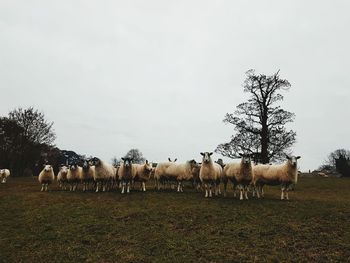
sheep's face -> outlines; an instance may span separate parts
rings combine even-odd
[[[60,171],[63,173],[67,173],[68,171],[68,167],[64,166],[62,166],[61,168],[60,166]]]
[[[82,166],[84,170],[88,170],[90,166],[90,164],[88,160],[84,160],[83,165]]]
[[[144,164],[144,168],[147,173],[150,174],[152,170],[152,166],[146,159],[146,163]]]
[[[173,159],[169,158],[168,159],[169,162],[175,162],[177,161],[177,158],[174,159],[174,161],[171,160]]]
[[[286,157],[290,165],[294,166],[292,167],[297,167],[297,160],[301,158],[300,156],[290,156],[286,155]]]
[[[70,170],[74,170],[73,171],[77,169],[79,167],[75,164],[71,164],[73,165],[70,165]]]
[[[204,152],[199,153],[204,157],[202,159],[203,163],[209,163],[211,160],[211,155],[214,153],[212,152]]]
[[[101,165],[101,160],[99,158],[95,157],[93,158],[89,161],[90,165],[99,166]]]
[[[249,154],[242,154],[240,153],[241,158],[242,158],[241,160],[243,164],[248,165],[251,163],[251,155]]]
[[[127,167],[131,167],[132,163],[132,158],[131,158],[125,157],[127,158],[122,158],[123,162],[124,162],[124,166]]]
[[[52,166],[50,165],[46,165],[45,164],[44,169],[46,172],[50,172],[52,170]]]

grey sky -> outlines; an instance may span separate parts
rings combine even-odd
[[[234,111],[235,106],[247,98],[242,89],[246,70],[253,68],[259,73],[271,74],[280,69],[281,77],[289,79],[293,87],[285,95],[284,108],[296,113],[296,121],[288,127],[296,130],[298,141],[293,152],[301,156],[300,165],[303,170],[315,168],[322,163],[329,152],[338,148],[350,148],[350,124],[348,120],[350,92],[350,69],[349,1],[216,1],[166,1],[162,0],[134,1],[60,1],[0,0],[0,89],[1,93],[0,114],[5,116],[12,108],[33,106],[45,112],[47,118],[55,123],[54,127],[58,137],[56,143],[59,148],[74,150],[79,153],[98,156],[108,161],[114,156],[119,157],[131,148],[138,147],[150,161],[161,161],[175,156],[181,161],[194,158],[200,160],[199,152],[214,150],[218,144],[229,140],[234,128],[221,122],[225,113]]]

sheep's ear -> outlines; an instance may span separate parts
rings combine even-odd
[[[209,155],[211,156],[213,153],[214,152],[210,152]]]
[[[302,156],[297,156],[296,159],[300,159],[301,157]]]
[[[239,156],[243,157],[244,155],[245,154],[239,153]]]
[[[285,156],[289,161],[290,157],[286,154],[285,155]]]
[[[202,152],[199,153],[203,156],[204,156],[204,153]]]
[[[175,158],[174,162],[178,161],[177,160],[177,158]]]
[[[146,164],[148,164],[148,160],[146,160]]]
[[[168,157],[168,161],[171,162],[172,162],[170,157],[169,159]]]

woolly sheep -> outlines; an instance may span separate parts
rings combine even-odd
[[[276,165],[257,165],[253,167],[253,183],[257,190],[257,195],[259,199],[261,193],[263,197],[263,193],[262,189],[264,185],[281,185],[281,200],[289,199],[288,193],[290,185],[297,183],[298,176],[297,165],[297,160],[301,158],[300,156],[290,156],[286,155],[287,160],[284,164]]]
[[[167,179],[168,180],[177,182],[177,192],[183,192],[183,181],[189,181],[193,180],[193,177],[196,171],[197,164],[195,160],[190,160],[183,164],[181,164],[171,163],[165,171],[165,175]]]
[[[204,185],[205,189],[205,197],[212,197],[212,187],[214,186],[216,196],[219,192],[218,190],[222,174],[222,167],[218,164],[213,162],[211,158],[212,152],[201,152],[200,154],[203,156],[202,161],[202,163],[199,176],[201,181]]]
[[[59,172],[57,176],[57,180],[60,188],[64,190],[66,190],[66,187],[68,182],[67,178],[68,170],[69,168],[66,166],[64,165],[59,168]]]
[[[168,162],[160,163],[158,163],[156,167],[154,172],[155,188],[157,188],[157,190],[160,190],[160,186],[162,183],[164,187],[167,180],[166,174],[166,170],[169,166],[177,161],[177,157],[173,162],[170,158],[168,158]]]
[[[96,158],[96,157],[92,159],[92,164],[94,164],[95,168],[94,179],[96,182],[96,192],[98,192],[102,187],[102,191],[105,192],[109,187],[114,180],[115,182],[116,174],[116,169],[111,165],[104,162],[98,158]]]
[[[45,165],[43,169],[40,173],[38,177],[38,179],[41,185],[42,186],[41,191],[48,191],[48,186],[53,182],[55,178],[53,169],[51,165]]]
[[[10,171],[7,169],[1,169],[0,172],[0,177],[1,183],[6,183],[7,179],[10,175]]]
[[[251,156],[248,154],[240,154],[241,158],[241,162],[239,163],[234,163],[226,164],[223,170],[224,191],[224,195],[226,195],[227,183],[230,180],[234,187],[234,195],[235,193],[235,189],[237,185],[240,192],[240,200],[243,200],[243,195],[247,200],[248,198],[248,188],[252,181],[253,177],[251,160]]]
[[[140,182],[141,184],[141,191],[146,191],[146,182],[149,181],[151,175],[152,169],[152,164],[149,163],[147,159],[146,162],[143,164],[133,164],[132,167],[132,180],[135,182]]]
[[[83,186],[83,190],[84,192],[88,190],[90,184],[93,183],[95,174],[95,166],[90,165],[90,163],[88,160],[84,160],[82,167],[82,170],[80,176],[80,180]]]
[[[118,179],[121,181],[122,187],[121,193],[124,194],[125,190],[125,186],[127,188],[126,190],[128,194],[130,191],[130,186],[133,176],[133,171],[132,158],[125,157],[127,158],[122,158],[123,162],[120,166],[118,170]]]
[[[70,191],[76,191],[77,188],[81,177],[82,168],[76,164],[71,164],[73,165],[70,165],[67,175],[67,179],[68,183],[70,186]]]

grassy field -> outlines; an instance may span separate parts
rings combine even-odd
[[[57,185],[53,185],[50,192],[42,193],[38,182],[33,178],[10,178],[7,184],[0,185],[0,262],[350,262],[350,179],[310,178],[301,179],[295,191],[290,194],[291,201],[279,201],[280,193],[279,188],[266,188],[266,196],[264,200],[239,201],[232,196],[209,199],[187,187],[183,194],[170,191],[157,192],[152,189],[145,193],[135,191],[125,197],[118,192],[100,193],[65,192],[58,190]]]

